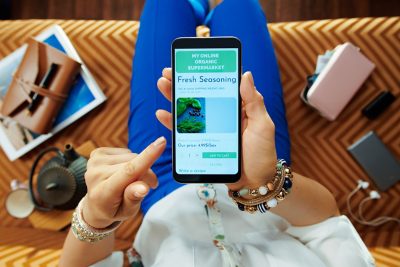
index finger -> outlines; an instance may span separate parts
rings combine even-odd
[[[150,168],[163,152],[166,145],[166,141],[165,137],[160,137],[151,144],[145,149],[136,157],[127,163],[118,171],[105,181],[109,194],[116,196],[121,196],[127,186],[133,182],[138,180],[142,175],[145,175]]]

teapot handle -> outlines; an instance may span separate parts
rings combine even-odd
[[[43,149],[38,155],[34,161],[31,169],[30,172],[28,180],[29,182],[28,187],[30,196],[33,203],[36,209],[43,211],[49,211],[53,209],[53,207],[45,207],[40,205],[35,196],[33,188],[33,181],[35,173],[36,168],[39,162],[43,157],[45,155],[50,152],[55,152],[59,154],[63,159],[65,157],[64,156],[61,150],[56,147],[50,147]]]

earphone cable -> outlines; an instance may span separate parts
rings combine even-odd
[[[348,196],[346,200],[347,208],[350,215],[355,221],[361,224],[369,226],[378,226],[386,223],[392,221],[396,222],[400,224],[400,219],[392,217],[384,216],[379,217],[374,219],[370,221],[366,220],[362,213],[362,209],[365,204],[368,200],[372,200],[371,197],[364,198],[360,203],[358,209],[358,214],[360,218],[357,217],[353,212],[350,202],[352,198],[362,187],[362,186],[359,182],[359,184]]]
[[[371,197],[367,197],[361,201],[358,208],[358,212],[359,218],[363,221],[371,223],[372,226],[378,226],[391,221],[398,222],[396,223],[400,224],[400,219],[393,217],[385,216],[381,216],[371,220],[366,219],[363,214],[363,208],[366,203],[372,199]]]

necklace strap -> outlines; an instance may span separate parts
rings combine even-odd
[[[209,227],[213,239],[213,243],[219,250],[221,254],[223,261],[223,267],[242,267],[241,260],[241,253],[234,244],[232,244],[226,239],[223,225],[222,220],[221,212],[217,204],[217,194],[215,189],[212,184],[203,184],[198,187],[198,195],[201,200],[205,203],[205,208],[208,219]]]

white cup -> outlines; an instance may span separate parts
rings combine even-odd
[[[22,219],[28,217],[32,213],[34,209],[34,205],[32,202],[27,186],[17,180],[12,180],[10,185],[11,187],[11,191],[8,195],[5,202],[5,207],[9,214],[14,217]]]

